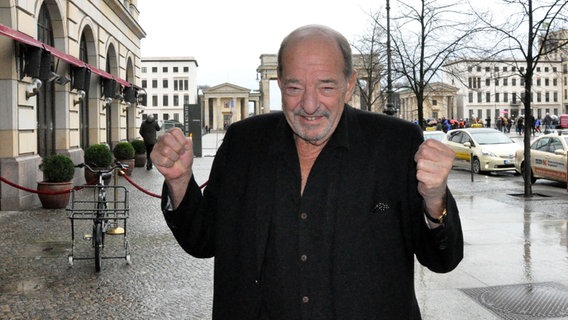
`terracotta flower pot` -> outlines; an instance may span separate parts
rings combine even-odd
[[[43,192],[56,192],[56,193],[72,189],[74,184],[70,181],[71,182],[38,182],[38,186],[37,188],[39,192],[38,195],[43,208],[50,209],[58,209],[65,208],[69,201],[70,196],[70,192],[66,192],[57,194],[43,194]]]
[[[146,163],[146,154],[144,153],[137,153],[135,156],[135,167],[144,167]]]

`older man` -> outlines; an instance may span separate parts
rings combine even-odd
[[[153,161],[165,178],[163,197],[164,216],[179,244],[194,257],[215,257],[215,270],[213,319],[421,319],[414,291],[414,258],[435,272],[448,272],[457,266],[463,256],[463,239],[457,206],[446,184],[455,153],[433,139],[424,142],[418,126],[395,118],[354,109],[347,105],[355,88],[356,75],[352,67],[350,45],[341,34],[324,26],[310,25],[295,30],[282,41],[278,57],[278,81],[282,94],[283,112],[249,118],[230,126],[213,164],[208,185],[202,194],[192,175],[192,144],[180,130],[171,130],[161,137],[152,154]]]

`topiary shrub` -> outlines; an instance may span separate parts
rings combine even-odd
[[[138,154],[145,154],[146,152],[146,147],[143,141],[144,140],[133,140],[131,143],[135,150],[135,153]]]
[[[130,142],[122,141],[124,142],[121,142],[117,143],[113,150],[113,152],[115,159],[121,161],[123,160],[134,159],[135,155],[135,150],[134,148]]]
[[[75,170],[74,165],[72,161],[69,157],[63,155],[57,154],[49,155],[43,158],[41,163],[38,168],[43,171],[44,177],[44,182],[68,182],[73,179]]]
[[[92,167],[109,167],[112,163],[112,153],[109,147],[105,144],[93,144],[85,149],[84,160],[85,163]]]

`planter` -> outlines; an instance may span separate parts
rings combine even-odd
[[[87,184],[97,184],[98,182],[98,176],[94,173],[85,168],[84,170],[85,182]],[[104,179],[104,181],[105,185],[109,185],[111,180],[111,177]],[[94,170],[97,170],[104,169],[104,167],[93,167]]]
[[[146,154],[142,153],[140,154],[136,154],[135,157],[135,167],[144,167],[146,163]]]
[[[73,182],[38,182],[38,186],[37,188],[40,193],[37,193],[43,208],[50,209],[57,209],[66,208],[69,201],[70,196],[70,192],[68,192],[57,194],[42,194],[42,192],[60,192],[65,190],[69,190],[73,188]]]
[[[124,170],[125,174],[129,176],[131,176],[135,166],[135,159],[128,159],[124,160],[120,160],[121,163],[124,164],[128,165],[128,168]]]

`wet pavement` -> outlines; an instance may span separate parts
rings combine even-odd
[[[0,319],[210,319],[212,296],[212,259],[194,259],[179,248],[164,222],[159,209],[159,200],[137,190],[121,177],[119,184],[127,186],[130,191],[131,209],[126,230],[130,246],[132,265],[127,265],[125,259],[102,260],[102,272],[95,273],[93,260],[74,261],[73,267],[68,262],[71,245],[70,222],[65,211],[38,209],[18,212],[0,211]],[[568,319],[568,193],[564,185],[539,180],[532,188],[538,196],[527,199],[518,195],[523,193],[523,178],[509,174],[475,176],[472,183],[469,172],[454,169],[448,181],[458,203],[464,231],[465,257],[457,269],[448,274],[436,274],[416,265],[416,291],[424,319]],[[213,155],[222,138],[222,134],[212,133],[203,137],[203,158],[195,158],[195,173],[198,184],[206,181]],[[136,167],[131,179],[150,192],[159,193],[163,180],[157,171]],[[107,236],[107,250],[121,250],[120,236]],[[90,253],[89,242],[81,239],[78,248]],[[90,233],[89,226],[85,224],[79,234]]]

